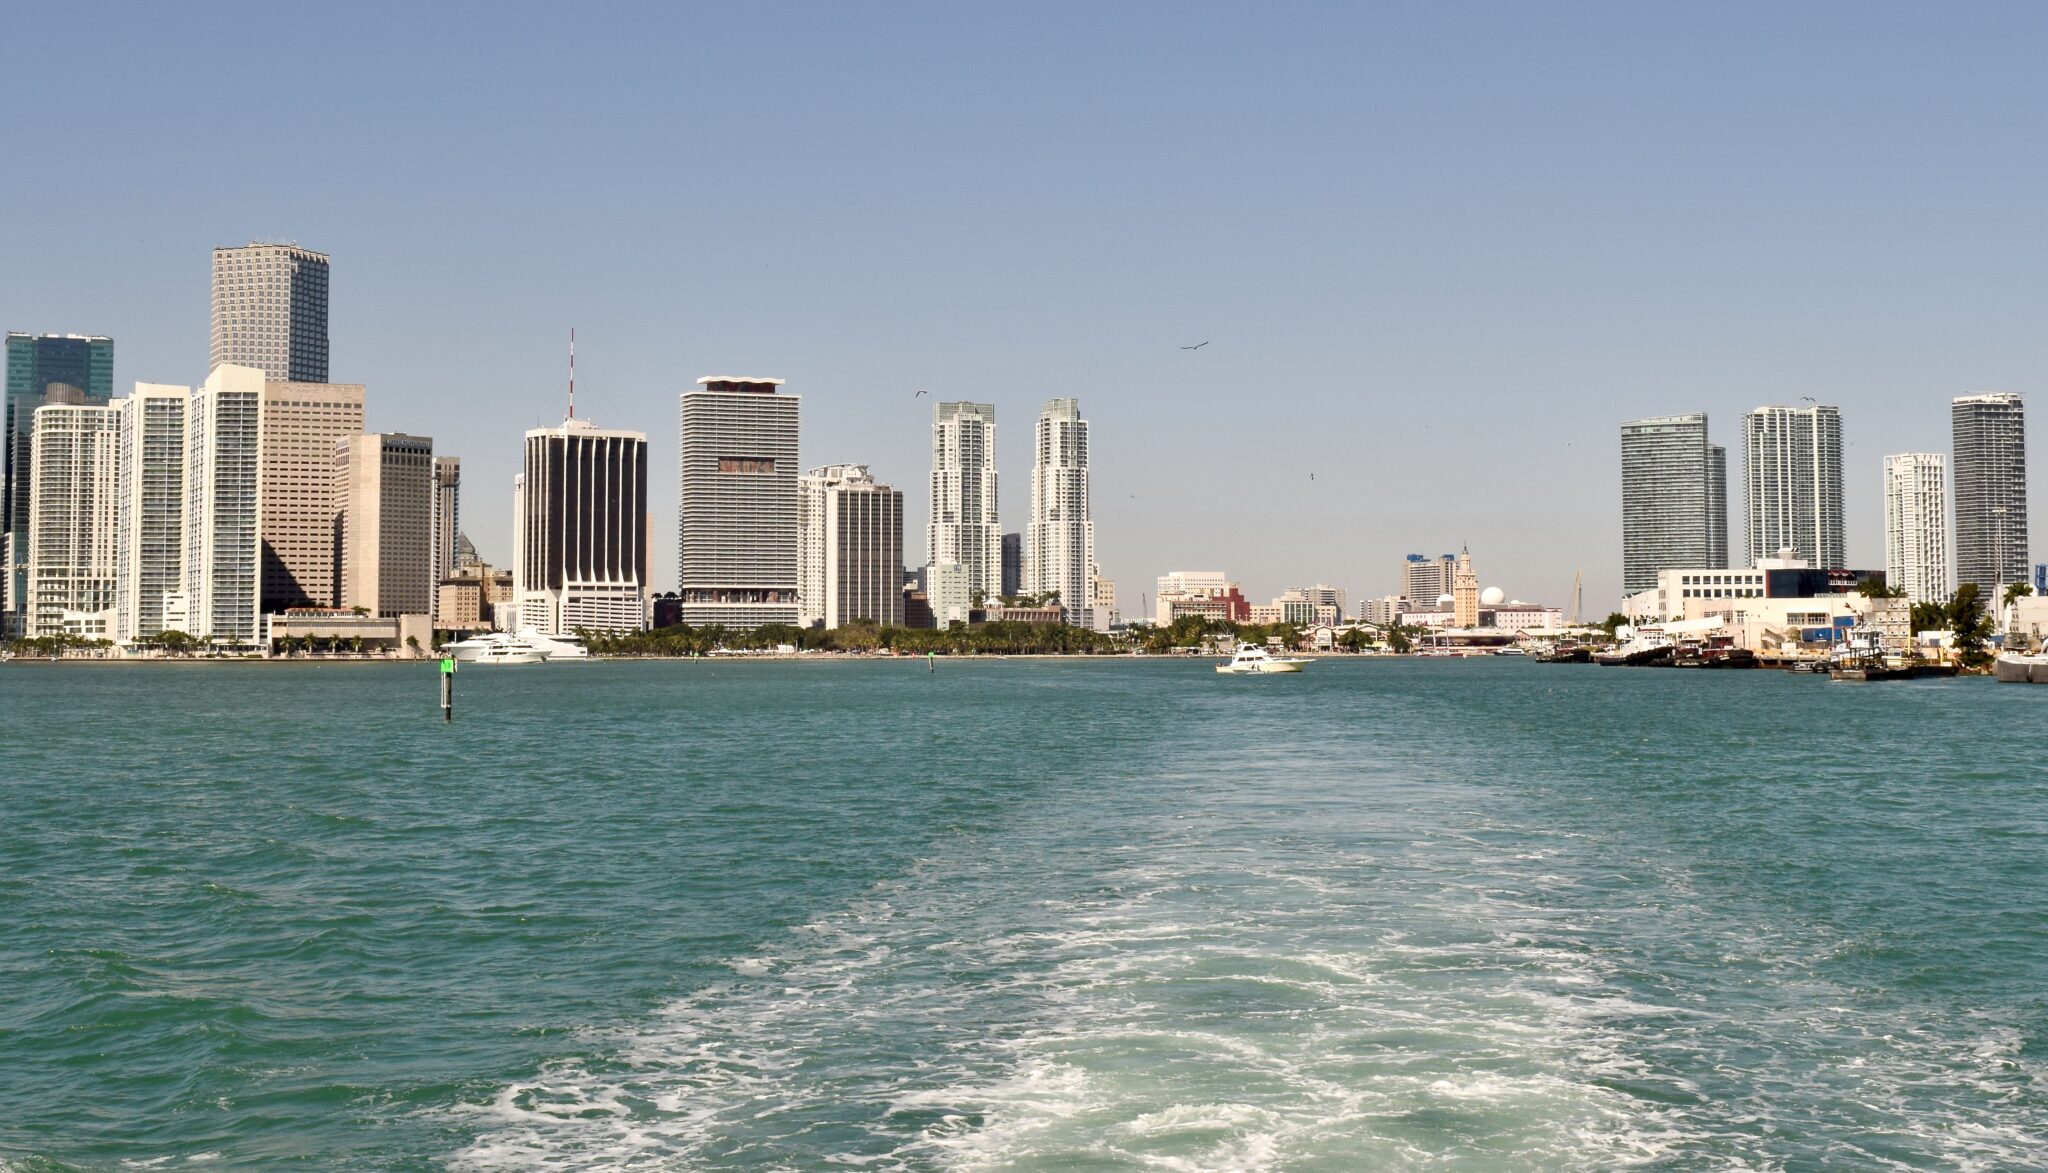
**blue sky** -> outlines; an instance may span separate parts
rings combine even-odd
[[[2048,9],[2021,5],[1107,5],[247,6],[71,6],[13,20],[0,100],[9,117],[0,326],[115,335],[118,381],[198,382],[206,371],[208,250],[255,237],[292,240],[333,254],[333,378],[368,384],[371,428],[425,433],[465,461],[464,525],[488,558],[506,559],[520,431],[560,417],[566,330],[578,328],[579,414],[651,434],[658,586],[673,582],[676,394],[704,373],[777,375],[804,398],[804,461],[862,461],[905,490],[910,560],[924,545],[929,396],[997,404],[1006,528],[1022,528],[1032,421],[1044,398],[1077,395],[1094,429],[1098,553],[1132,609],[1166,569],[1226,568],[1257,598],[1310,580],[1388,592],[1402,553],[1472,548],[1484,582],[1557,603],[1583,568],[1588,609],[1606,610],[1619,590],[1618,422],[1635,416],[1706,409],[1736,471],[1740,412],[1809,395],[1843,408],[1852,563],[1882,566],[1880,467],[1885,452],[1947,449],[1950,396],[2043,384],[2048,163],[2038,62]]]

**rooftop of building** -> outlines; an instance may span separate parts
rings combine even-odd
[[[785,384],[785,380],[777,378],[750,376],[716,375],[706,375],[695,380],[699,385],[713,391],[743,391],[757,393],[773,393],[774,389]]]

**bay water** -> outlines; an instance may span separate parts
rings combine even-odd
[[[1205,661],[623,662],[464,670],[453,723],[440,722],[432,665],[0,665],[0,1169],[799,1170],[2012,1169],[2048,1167],[2048,690],[1957,680],[1856,686],[1772,672],[1618,670],[1521,662],[1345,659],[1288,678],[1219,678]]]

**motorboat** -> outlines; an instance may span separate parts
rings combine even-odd
[[[1308,660],[1274,657],[1263,647],[1255,645],[1239,648],[1230,662],[1217,665],[1215,670],[1222,674],[1258,674],[1301,673]]]
[[[536,628],[529,626],[518,630],[515,637],[533,647],[548,661],[589,659],[590,653],[579,637],[572,635],[549,635],[541,632]]]

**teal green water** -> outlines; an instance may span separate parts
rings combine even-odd
[[[587,664],[465,671],[454,726],[439,723],[430,666],[5,666],[0,674],[0,1169],[433,1169],[1981,1169],[2042,1168],[2048,1127],[2048,690],[1959,681],[1855,686],[1775,673],[1697,673],[1490,662],[1328,662],[1297,678],[1218,678],[1204,662]]]

